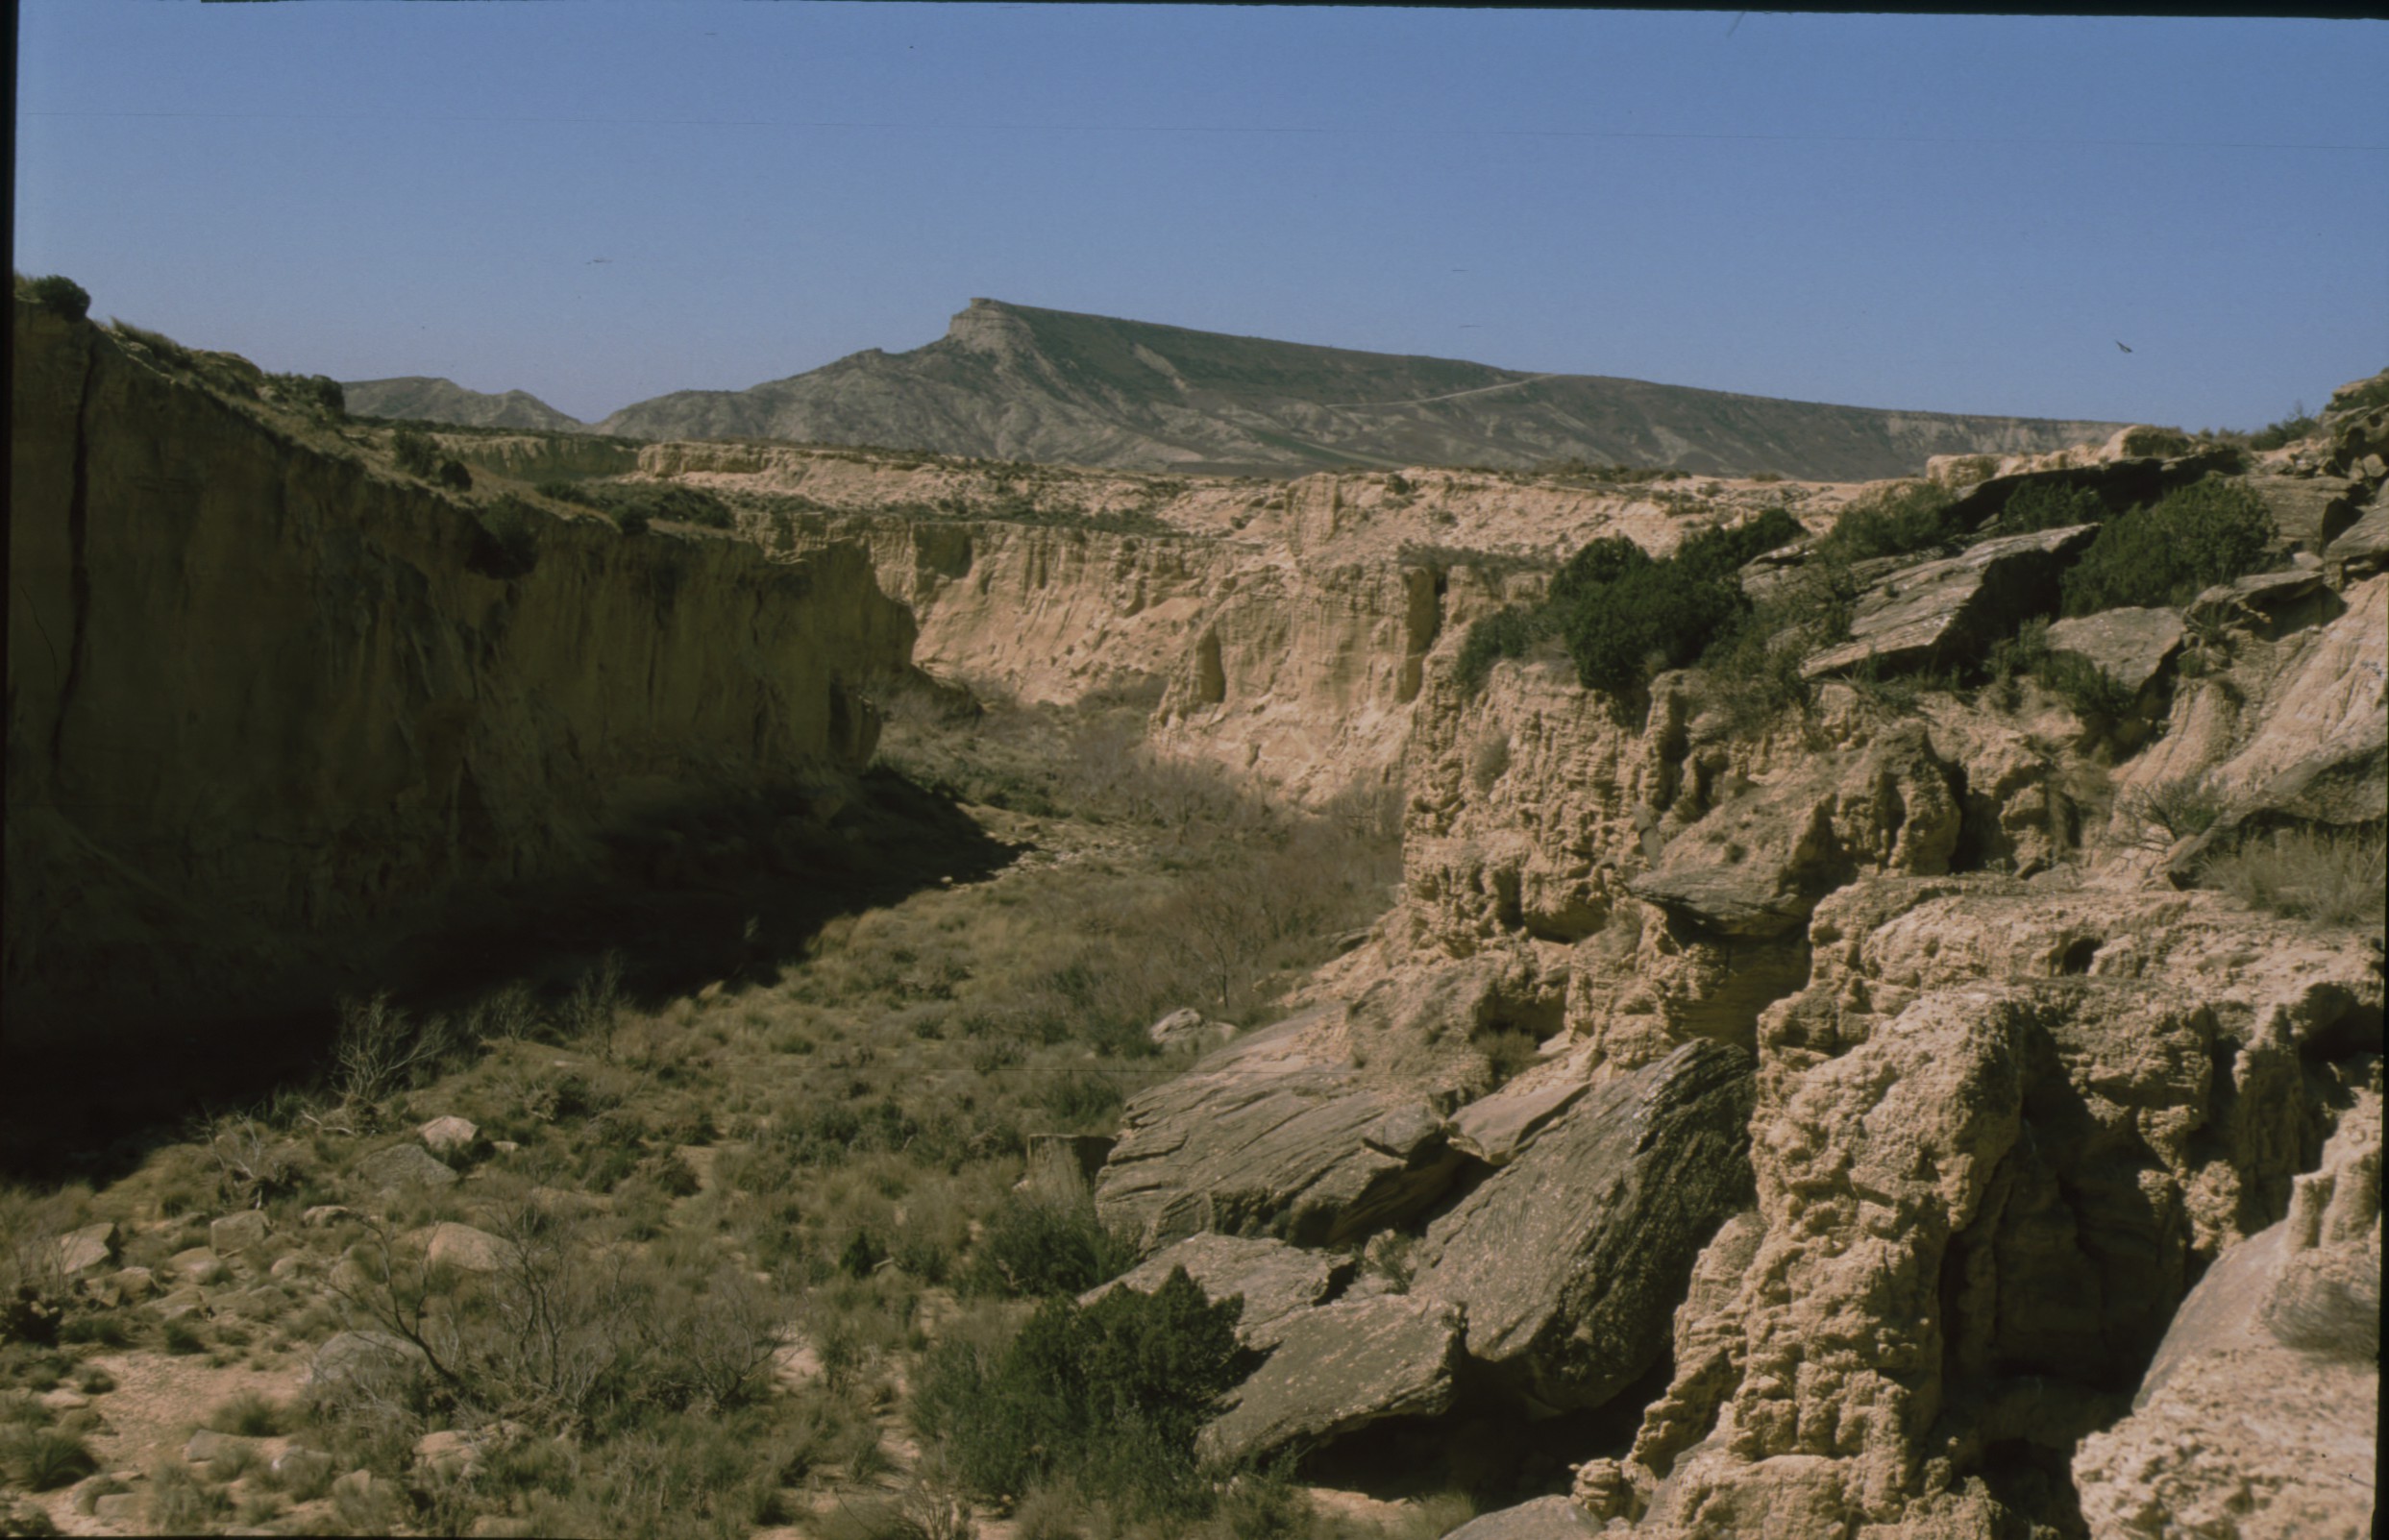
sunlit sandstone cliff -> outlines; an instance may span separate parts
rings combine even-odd
[[[265,999],[300,966],[370,956],[461,895],[585,868],[608,823],[642,809],[789,789],[810,772],[860,767],[874,743],[873,716],[850,682],[904,667],[914,630],[908,611],[880,593],[861,549],[830,543],[790,560],[727,536],[621,535],[607,523],[459,499],[395,473],[334,427],[260,401],[257,370],[229,354],[161,355],[126,337],[19,304],[15,306],[11,542],[6,972],[12,1039],[150,1009],[189,1012]]]

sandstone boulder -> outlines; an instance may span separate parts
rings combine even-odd
[[[1471,1103],[1452,1116],[1450,1137],[1453,1147],[1491,1166],[1505,1165],[1535,1137],[1548,1128],[1583,1095],[1589,1084],[1582,1075],[1571,1075],[1524,1087],[1508,1087]]]
[[[1603,1528],[1566,1497],[1548,1496],[1481,1515],[1448,1533],[1444,1540],[1589,1540]]]
[[[1215,1044],[1223,1038],[1233,1036],[1233,1029],[1207,1020],[1197,1009],[1184,1008],[1172,1012],[1156,1020],[1147,1030],[1148,1040],[1165,1049]]]
[[[2389,504],[2374,505],[2323,550],[2325,569],[2334,581],[2343,585],[2377,574],[2389,560]]]
[[[1962,811],[1948,770],[1922,726],[1909,724],[1888,731],[1850,752],[1810,756],[1744,790],[1720,792],[1715,805],[1665,845],[1655,867],[1626,883],[1630,892],[1716,934],[1770,939],[1794,932],[1821,897],[1868,868],[1934,873],[1945,870],[1959,835]]]
[[[312,1356],[307,1382],[310,1385],[327,1385],[349,1380],[361,1380],[369,1382],[409,1371],[423,1360],[422,1351],[394,1333],[379,1331],[343,1331],[327,1339]]]
[[[1417,1251],[1414,1297],[1446,1301],[1465,1313],[1465,1352],[1527,1404],[1547,1412],[1596,1406],[1646,1371],[1668,1348],[1670,1319],[1700,1252],[1723,1221],[1751,1201],[1746,1134],[1754,1093],[1747,1053],[1698,1039],[1655,1063],[1588,1092],[1518,1156],[1430,1226]]]
[[[457,1173],[429,1153],[422,1145],[409,1143],[390,1146],[364,1158],[356,1168],[360,1179],[367,1186],[385,1192],[413,1188],[434,1188],[454,1185],[459,1180]]]
[[[2153,684],[2182,646],[2186,631],[2180,616],[2169,609],[2126,607],[2057,622],[2050,626],[2046,643],[2052,652],[2076,654],[2089,661],[2106,678],[2135,696]]]
[[[1244,1305],[1237,1329],[1239,1340],[1250,1348],[1268,1348],[1280,1342],[1293,1319],[1329,1297],[1349,1278],[1355,1266],[1349,1258],[1290,1246],[1282,1241],[1200,1234],[1175,1243],[1124,1275],[1081,1296],[1081,1304],[1090,1305],[1116,1287],[1128,1287],[1146,1294],[1158,1290],[1176,1269],[1182,1268],[1212,1302],[1241,1296]]]
[[[1812,679],[1847,674],[1869,666],[1883,670],[1935,668],[1973,659],[2025,620],[2057,607],[2057,579],[2068,560],[2097,536],[2094,525],[1987,539],[1958,556],[1905,567],[1871,585],[1856,602],[1847,642],[1814,654],[1802,665],[1803,675]]]
[[[428,1265],[452,1267],[465,1272],[489,1273],[504,1270],[512,1255],[512,1248],[500,1236],[461,1223],[446,1222],[433,1225],[425,1244],[425,1259]]]
[[[1462,1324],[1460,1309],[1441,1301],[1396,1296],[1379,1297],[1320,1307],[1293,1317],[1271,1356],[1232,1394],[1227,1408],[1198,1435],[1197,1452],[1210,1459],[1260,1458],[1315,1448],[1389,1418],[1438,1415],[1451,1408]]]
[[[2197,596],[2184,612],[2188,624],[2198,627],[2235,627],[2270,637],[2329,621],[2344,611],[2344,604],[2325,581],[2323,569],[2318,564],[2252,574],[2207,588]]]
[[[218,1257],[230,1257],[253,1250],[264,1243],[270,1233],[269,1221],[262,1210],[250,1210],[215,1219],[209,1225],[209,1247]]]
[[[431,1120],[420,1127],[418,1134],[427,1148],[437,1156],[463,1152],[471,1148],[479,1137],[480,1131],[477,1125],[461,1117],[451,1115]]]
[[[111,1260],[115,1253],[116,1227],[111,1222],[99,1222],[68,1233],[56,1242],[57,1262],[61,1272],[70,1279],[91,1272]]]
[[[1305,1037],[1317,1021],[1306,1015],[1253,1036],[1199,1063],[1189,1074],[1135,1095],[1123,1111],[1121,1132],[1095,1187],[1097,1211],[1107,1224],[1130,1228],[1147,1252],[1206,1230],[1233,1234],[1282,1225],[1287,1237],[1302,1244],[1336,1244],[1419,1211],[1446,1186],[1457,1163],[1433,1105],[1423,1097],[1366,1086],[1350,1064],[1334,1062]]]
[[[2280,539],[2291,547],[2319,554],[2357,519],[2356,504],[2363,489],[2356,483],[2340,477],[2260,475],[2247,477],[2243,484],[2265,504]]]

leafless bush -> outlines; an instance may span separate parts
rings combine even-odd
[[[2132,823],[2135,832],[2127,838],[2136,845],[2164,851],[2184,839],[2208,832],[2224,815],[2227,806],[2221,796],[2201,787],[2196,780],[2183,779],[2128,793],[2118,801],[2118,810]]]
[[[262,1208],[267,1202],[296,1189],[300,1172],[291,1147],[252,1116],[230,1115],[217,1119],[208,1134],[206,1148],[217,1166],[219,1190],[224,1202],[239,1208]]]
[[[347,1000],[342,1003],[340,1026],[334,1048],[333,1087],[343,1105],[377,1102],[407,1086],[417,1074],[434,1068],[453,1044],[453,1025],[437,1015],[419,1022],[392,1003],[386,993],[379,993],[364,1001]]]
[[[612,1062],[615,1033],[628,1004],[622,989],[624,966],[621,954],[609,951],[578,983],[564,1008],[563,1024],[569,1038],[592,1041],[601,1062]]]

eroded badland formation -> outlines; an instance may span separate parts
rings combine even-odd
[[[834,413],[967,391],[969,368],[1047,367],[1056,313],[973,306],[977,355],[851,359],[745,403],[671,397],[608,435],[368,420],[310,383],[20,294],[15,304],[6,974],[10,1161],[5,1455],[13,1525],[68,1528],[1092,1537],[1130,1534],[1760,1537],[2322,1536],[2368,1532],[2376,1479],[2389,376],[2342,389],[2320,418],[2252,441],[2151,428],[1869,440],[1909,480],[1803,481],[1788,438],[1651,449],[1687,471],[1528,465],[1566,381],[1426,381],[1534,397],[1497,452],[1409,457],[1418,421],[1292,480],[1125,468],[1171,433],[1149,402],[1135,432],[1044,408],[1011,462],[683,433],[836,437]],[[1190,431],[1168,463],[1287,470]],[[1064,316],[1091,376],[1135,328]],[[1365,434],[1318,406],[1303,454]],[[1239,429],[1268,444],[1294,390]]]

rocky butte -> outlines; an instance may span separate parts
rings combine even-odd
[[[1473,1425],[1573,1442],[1562,1488],[1472,1520],[1468,1539],[2358,1535],[2369,1527],[2377,1411],[2383,959],[2378,901],[2389,750],[2389,375],[2342,389],[2317,422],[2271,448],[2137,427],[1905,461],[1877,484],[1784,479],[1718,437],[1713,471],[1456,470],[1409,459],[1271,479],[1143,470],[1089,465],[664,436],[689,429],[826,433],[817,411],[904,399],[915,379],[1015,367],[1090,385],[1136,363],[1152,398],[1202,395],[1201,352],[1106,322],[980,303],[938,348],[802,377],[767,403],[688,402],[608,430],[656,438],[606,467],[517,480],[546,451],[532,428],[443,429],[438,450],[475,467],[469,497],[393,471],[382,428],[296,409],[246,363],[68,321],[19,302],[11,670],[10,1020],[141,1001],[165,955],[215,987],[354,965],[477,885],[584,868],[632,798],[717,801],[795,788],[816,801],[870,752],[874,694],[908,686],[1054,707],[1140,701],[1154,752],[1224,770],[1297,807],[1374,787],[1399,795],[1403,873],[1393,905],[1250,1032],[1175,1014],[1154,1029],[1207,1052],[1126,1098],[1114,1133],[1030,1142],[1032,1180],[1083,1197],[1134,1255],[1089,1301],[1186,1276],[1211,1299],[1240,1298],[1244,1368],[1196,1437],[1205,1455],[1330,1469],[1428,1455]],[[1523,419],[1587,383],[1421,374],[1415,394],[1515,386]],[[1251,464],[1204,443],[1179,464]]]

